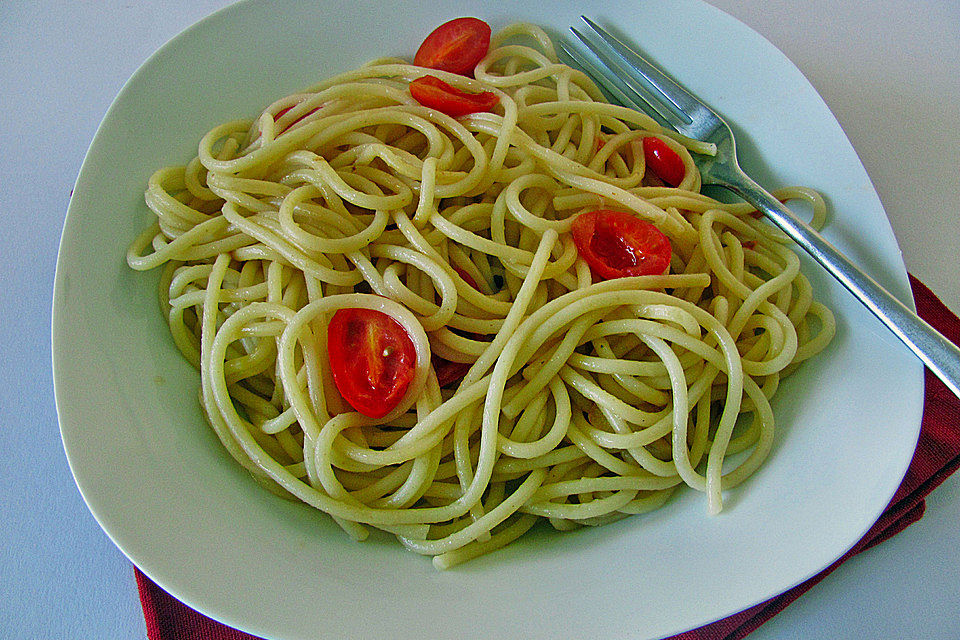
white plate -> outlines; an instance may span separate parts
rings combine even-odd
[[[819,296],[837,312],[840,332],[832,346],[785,382],[775,402],[779,431],[769,461],[747,485],[729,494],[723,514],[709,518],[702,495],[687,491],[661,511],[597,529],[562,534],[543,528],[501,551],[442,574],[386,536],[355,544],[323,514],[265,493],[228,458],[198,412],[198,376],[177,353],[156,308],[156,274],[134,273],[124,263],[125,247],[150,219],[141,194],[154,168],[190,159],[203,132],[224,121],[253,115],[275,98],[382,54],[410,56],[426,32],[452,16],[477,14],[497,28],[521,18],[561,31],[584,12],[618,28],[730,119],[738,129],[747,167],[767,185],[805,184],[818,188],[830,199],[832,217],[825,234],[903,299],[910,299],[904,266],[882,206],[856,154],[828,109],[799,71],[767,41],[734,19],[696,0],[608,1],[591,8],[581,1],[552,2],[548,11],[536,3],[459,2],[456,7],[416,1],[241,2],[197,24],[160,49],[128,82],[101,124],[80,173],[63,232],[54,295],[53,347],[56,396],[63,440],[76,481],[94,516],[121,550],[163,588],[200,611],[233,626],[268,638],[471,637],[662,637],[704,624],[776,595],[823,569],[855,543],[876,519],[900,482],[915,446],[922,407],[922,368],[867,312],[808,262]]]

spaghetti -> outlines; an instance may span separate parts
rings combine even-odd
[[[383,59],[272,103],[257,119],[219,125],[200,140],[198,155],[184,166],[161,168],[149,181],[145,201],[157,218],[130,247],[126,260],[135,270],[161,269],[159,296],[175,344],[199,371],[202,410],[228,452],[267,488],[325,511],[358,540],[372,527],[395,534],[403,544],[445,568],[508,544],[544,518],[559,530],[601,524],[658,508],[682,485],[706,493],[709,512],[720,511],[723,491],[742,483],[761,465],[771,446],[775,426],[770,400],[784,375],[825,347],[835,330],[831,312],[816,300],[787,241],[742,204],[723,204],[700,193],[700,177],[690,152],[710,149],[665,131],[640,112],[608,103],[584,74],[558,62],[551,40],[535,25],[514,25],[497,34],[470,77]],[[326,344],[331,316],[346,309],[374,310],[393,318],[411,342],[416,365],[396,405],[376,419],[354,409],[337,389]],[[620,211],[651,223],[670,240],[668,272],[599,281],[576,247],[571,228],[578,215],[601,208]],[[407,86],[428,73],[464,93],[490,92],[497,98],[491,109],[455,118],[417,102]],[[652,136],[682,159],[683,176],[674,187],[650,172],[641,144]],[[825,205],[814,191],[794,187],[776,196],[809,201],[820,225]],[[439,379],[456,364],[463,379]]]

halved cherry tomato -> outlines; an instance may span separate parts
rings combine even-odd
[[[412,340],[399,322],[383,312],[362,308],[339,309],[328,324],[327,349],[334,382],[342,397],[357,411],[369,417],[380,418],[394,409],[403,397],[415,374],[416,352]]]
[[[587,262],[595,275],[604,279],[633,276],[663,274],[670,267],[671,247],[669,239],[651,223],[624,212],[608,210],[598,210],[581,214],[574,221],[571,229],[574,241],[579,253]]]
[[[490,26],[483,21],[472,17],[464,17],[449,21],[441,25],[428,35],[419,48],[414,57],[414,65],[436,69],[462,75],[471,75],[475,66],[487,53],[489,49],[491,30]]]
[[[659,177],[665,182],[675,187],[683,180],[686,170],[682,160],[678,154],[659,138],[652,136],[643,137],[643,146],[646,165]]]
[[[438,110],[453,117],[457,117],[478,112],[489,111],[499,102],[499,98],[493,92],[470,93],[464,92],[433,76],[425,76],[412,81],[409,86],[411,94],[418,102],[424,106]]]

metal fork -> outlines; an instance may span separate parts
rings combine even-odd
[[[742,171],[737,162],[734,136],[730,128],[718,114],[657,67],[587,17],[581,16],[590,30],[585,35],[572,26],[571,30],[596,57],[599,64],[576,48],[560,43],[561,50],[587,73],[601,84],[623,104],[646,112],[660,122],[681,134],[716,146],[716,155],[694,155],[704,183],[726,188],[754,206],[805,250],[843,285],[921,359],[927,367],[945,383],[955,395],[960,396],[960,349],[928,324],[853,263],[842,253]]]

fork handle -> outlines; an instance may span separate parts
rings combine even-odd
[[[951,342],[859,268],[815,230],[738,168],[726,176],[712,175],[716,183],[734,192],[754,206],[805,250],[840,282],[905,344],[916,354],[933,373],[939,377],[954,394],[960,397],[960,348]]]

